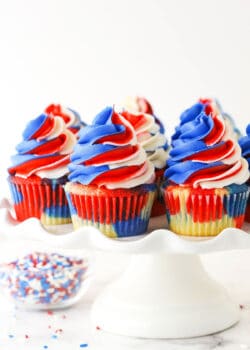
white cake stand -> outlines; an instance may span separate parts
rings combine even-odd
[[[250,249],[249,225],[242,230],[231,228],[226,229],[217,237],[205,240],[191,240],[180,237],[165,229],[154,230],[150,234],[136,238],[124,240],[109,239],[94,228],[86,227],[64,235],[52,235],[45,230],[36,219],[31,219],[19,224],[12,219],[7,201],[2,201],[2,210],[0,210],[0,227],[1,237],[4,242],[12,240],[12,244],[19,238],[28,245],[28,241],[37,241],[48,244],[57,249],[63,248],[72,249],[99,249],[111,252],[118,252],[132,255],[131,259],[124,273],[115,281],[106,287],[94,303],[91,315],[93,325],[105,331],[123,335],[150,338],[180,338],[207,335],[226,329],[236,323],[239,319],[239,305],[233,302],[224,288],[210,277],[203,267],[198,254],[238,249]]]

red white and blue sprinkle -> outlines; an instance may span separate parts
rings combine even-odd
[[[53,306],[64,302],[73,297],[78,293],[85,278],[85,273],[87,269],[87,263],[84,259],[68,257],[55,253],[48,254],[48,253],[35,252],[27,255],[22,258],[10,263],[0,265],[0,282],[8,292],[16,301],[29,304]],[[53,315],[53,311],[48,311],[48,315]]]

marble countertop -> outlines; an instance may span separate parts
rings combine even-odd
[[[164,349],[177,350],[181,349],[196,350],[227,349],[225,350],[250,349],[250,251],[235,251],[203,255],[202,260],[205,267],[211,275],[226,287],[231,295],[239,304],[241,311],[241,321],[230,329],[214,335],[191,339],[171,340],[155,340],[124,337],[107,333],[90,324],[90,314],[91,306],[96,297],[106,284],[118,275],[127,264],[129,257],[115,254],[98,253],[96,260],[96,277],[88,291],[81,301],[71,308],[52,312],[24,311],[16,309],[12,304],[7,303],[5,299],[0,298],[0,349],[6,350],[47,349],[51,350],[62,349],[72,350],[84,348],[95,349],[109,349],[122,350],[128,349],[159,350]]]

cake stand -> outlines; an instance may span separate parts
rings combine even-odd
[[[56,248],[99,250],[122,253],[131,255],[130,261],[126,269],[117,280],[106,287],[95,301],[92,309],[91,318],[93,325],[106,331],[122,335],[150,338],[176,338],[193,337],[211,334],[225,329],[236,323],[239,319],[239,305],[232,301],[226,290],[209,276],[202,265],[199,254],[238,249],[250,249],[250,243],[249,226],[245,226],[243,230],[232,228],[225,229],[217,237],[208,239],[188,239],[178,236],[166,229],[157,229],[146,235],[124,240],[116,240],[108,238],[94,228],[84,227],[75,231],[60,236],[51,234],[42,227],[37,219],[29,219],[22,223],[17,223],[11,214],[10,205],[6,200],[2,200],[0,214],[1,247],[3,242],[13,243],[17,239],[21,240],[27,244],[31,241],[44,242]],[[154,227],[165,224],[164,218],[159,218],[152,223]]]

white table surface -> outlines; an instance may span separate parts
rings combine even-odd
[[[51,315],[46,312],[16,310],[12,305],[7,303],[5,299],[0,299],[0,350],[25,349],[47,349],[51,350],[64,349],[71,350],[84,348],[89,349],[137,349],[150,350],[167,349],[176,350],[183,349],[196,350],[225,349],[229,350],[244,349],[250,349],[250,251],[234,251],[228,252],[204,255],[202,259],[206,268],[212,276],[221,282],[229,291],[232,297],[242,306],[241,313],[241,321],[234,327],[218,334],[199,338],[180,340],[149,340],[125,337],[109,334],[95,328],[95,326],[90,324],[90,311],[92,303],[97,295],[107,283],[117,276],[126,265],[130,257],[103,253],[97,253],[96,277],[87,293],[78,304],[69,309],[56,311]]]

